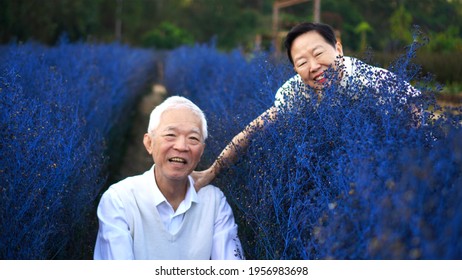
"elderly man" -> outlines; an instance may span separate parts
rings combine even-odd
[[[207,136],[207,125],[204,113],[194,104],[184,97],[174,96],[167,99],[152,111],[148,128],[143,141],[148,153],[152,155],[154,162],[152,168],[141,175],[129,177],[111,186],[103,195],[98,207],[99,229],[94,254],[94,259],[244,259],[232,210],[223,194],[217,187],[209,185],[196,192],[191,174],[198,164],[203,153]]]

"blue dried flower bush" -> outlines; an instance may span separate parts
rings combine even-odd
[[[250,259],[462,259],[462,150],[461,111],[452,112],[439,107],[433,97],[435,90],[430,76],[424,76],[412,60],[419,45],[415,43],[389,67],[400,78],[411,81],[424,95],[418,99],[405,96],[398,90],[380,89],[380,97],[356,85],[350,86],[350,92],[339,94],[335,85],[326,89],[321,100],[317,100],[311,91],[312,98],[294,98],[292,107],[283,107],[278,120],[253,137],[247,151],[241,155],[237,163],[218,176],[214,183],[224,189],[235,211],[245,252]],[[252,120],[272,104],[276,90],[293,73],[290,66],[264,53],[256,54],[248,60],[238,51],[227,54],[221,53],[211,44],[175,49],[166,60],[165,81],[170,94],[184,94],[202,107],[209,118],[210,137],[207,144],[208,154],[204,159],[204,166],[209,166],[226,144]],[[420,115],[415,115],[411,103],[424,110]]]
[[[0,218],[1,222],[0,241],[0,259],[40,259],[63,258],[67,259],[90,258],[95,236],[95,207],[98,194],[106,184],[108,173],[107,148],[116,147],[118,139],[122,138],[129,117],[127,113],[138,97],[152,72],[153,62],[153,52],[135,49],[118,44],[99,45],[82,43],[70,44],[63,41],[59,46],[49,48],[32,42],[20,45],[12,44],[1,46],[0,59],[1,152],[0,167]]]

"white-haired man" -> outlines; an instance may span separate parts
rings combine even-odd
[[[152,168],[141,175],[129,177],[111,186],[102,196],[98,208],[99,229],[94,252],[94,259],[240,259],[244,258],[232,210],[223,194],[217,187],[209,185],[196,192],[191,174],[198,164],[203,153],[207,136],[207,125],[204,113],[193,103],[184,97],[174,96],[168,98],[152,111],[147,132],[144,136],[143,142],[148,153],[152,155],[154,162]]]

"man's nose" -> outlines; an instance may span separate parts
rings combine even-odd
[[[188,148],[187,141],[185,137],[177,137],[177,138],[175,142],[174,148],[178,150],[187,150]]]

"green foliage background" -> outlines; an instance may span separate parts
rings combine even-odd
[[[54,45],[65,32],[71,41],[82,40],[112,41],[117,40],[139,46],[146,45],[146,38],[160,32],[167,22],[171,30],[178,29],[169,35],[173,44],[165,44],[165,37],[155,42],[151,40],[148,45],[161,48],[172,48],[184,43],[184,34],[188,34],[186,42],[206,42],[216,37],[218,48],[229,50],[238,47],[250,49],[254,46],[256,34],[261,35],[264,46],[270,46],[272,30],[272,8],[275,0],[85,0],[0,0],[0,43],[6,43],[12,40],[24,41],[31,39]],[[363,43],[361,38],[366,37],[366,44],[376,50],[394,51],[407,45],[412,38],[409,31],[413,25],[418,25],[433,38],[429,47],[430,51],[462,51],[462,0],[321,0],[321,21],[329,23],[341,32],[342,40],[346,48],[352,51],[360,51]],[[307,1],[281,10],[280,30],[286,30],[298,22],[304,20],[313,20],[313,1]],[[366,33],[359,31],[365,23],[371,27]],[[115,32],[117,23],[120,27],[120,33]]]
[[[78,41],[107,43],[116,41],[138,47],[171,50],[183,45],[191,45],[195,43],[207,43],[213,40],[218,49],[228,51],[238,48],[248,53],[256,49],[268,50],[274,47],[272,36],[273,5],[275,0],[80,0],[0,0],[0,43],[35,41],[50,45],[56,45],[64,34],[70,42]],[[462,62],[462,0],[321,0],[321,21],[331,25],[339,32],[345,54],[362,57],[372,50],[378,57],[390,57],[402,52],[416,37],[413,31],[418,27],[419,32],[425,36],[427,41],[417,57],[424,70],[434,74],[438,82],[447,85],[461,84]],[[313,21],[314,1],[307,1],[280,9],[278,30],[283,33],[300,21]]]

